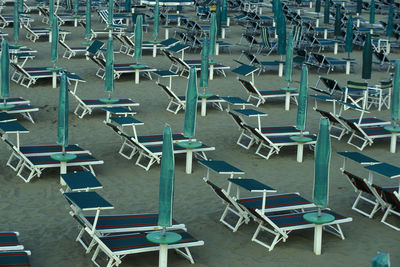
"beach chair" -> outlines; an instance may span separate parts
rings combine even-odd
[[[11,115],[16,114],[22,115],[22,116],[28,120],[33,123],[35,123],[31,113],[34,112],[38,112],[39,110],[40,109],[36,107],[32,107],[30,104],[27,104],[23,105],[16,105],[13,107],[4,111],[6,113]]]
[[[249,98],[246,100],[250,102],[253,99],[257,101],[255,104],[256,108],[257,107],[261,104],[265,103],[267,99],[283,98],[287,97],[285,91],[281,90],[269,90],[259,91],[252,82],[248,81],[238,78],[238,80],[242,85],[245,90],[249,93]],[[298,92],[291,92],[290,94],[290,98],[297,104],[297,100]]]
[[[387,67],[387,72],[389,72],[389,70],[394,68],[395,64],[395,60],[393,60],[389,59],[388,55],[382,50],[379,51],[375,50],[373,52],[374,57],[379,61],[373,61],[374,64],[378,65],[380,70],[384,69],[384,67]]]
[[[172,56],[177,63],[181,65],[181,71],[180,75],[188,78],[189,76],[189,72],[190,68],[194,68],[197,72],[201,70],[201,60],[196,60],[198,59],[192,60],[183,60],[177,57],[173,56]],[[215,72],[216,73],[219,73],[226,77],[225,70],[231,69],[229,68],[231,67],[218,63],[213,65],[213,76]],[[184,75],[186,74],[187,76]]]
[[[380,81],[380,83],[372,87],[368,87],[368,104],[367,108],[369,109],[373,105],[377,106],[379,112],[384,106],[389,109],[390,109],[391,101],[391,93],[393,85],[393,84],[392,80],[388,80],[386,81]]]
[[[48,79],[52,78],[52,72],[48,70],[44,67],[37,68],[33,68],[21,67],[20,65],[10,62],[10,64],[14,69],[14,71],[11,77],[11,80],[15,82],[20,84],[25,87],[28,88],[33,84],[34,84],[40,79]],[[57,73],[58,77],[61,74]]]
[[[339,140],[341,140],[343,136],[351,131],[351,130],[347,124],[340,119],[337,115],[330,112],[315,108],[314,110],[320,113],[322,117],[328,118],[328,119],[330,123],[329,125],[330,129],[330,136],[331,136]],[[338,132],[337,134],[334,130],[335,130],[339,131]]]
[[[352,129],[352,133],[347,143],[357,148],[362,151],[367,145],[371,146],[374,142],[375,139],[388,138],[392,136],[392,133],[389,131],[384,129],[384,126],[372,126],[364,127],[342,117],[339,117]],[[396,134],[400,137],[400,132]],[[358,144],[357,140],[361,142],[361,144]]]
[[[108,266],[118,265],[121,263],[121,259],[126,256],[132,254],[155,251],[159,251],[161,245],[150,242],[146,238],[147,233],[133,233],[129,234],[124,234],[101,237],[93,236],[94,239],[98,245],[92,257],[92,261],[98,266],[96,259],[99,253],[102,252],[108,257]],[[182,239],[176,243],[168,244],[168,249],[175,249],[176,252],[184,257],[193,264],[194,261],[189,249],[192,247],[204,245],[204,241],[195,239],[193,236],[183,230],[173,230],[182,236]]]
[[[32,265],[30,265],[29,257],[32,253],[28,250],[21,250],[17,251],[0,251],[0,266],[4,267],[13,266],[24,266],[28,267]]]
[[[249,127],[247,127],[254,136],[259,144],[255,153],[256,154],[267,160],[273,155],[279,153],[282,147],[292,146],[296,146],[299,144],[292,140],[290,135],[267,136],[261,133],[260,129]],[[304,134],[304,136],[311,139],[311,142],[304,143],[312,147],[316,142],[316,134]]]
[[[362,82],[348,81],[344,93],[344,102],[352,104],[362,109],[363,109],[367,106],[368,92],[368,83],[364,82]]]
[[[314,228],[314,223],[309,222],[304,219],[303,215],[310,212],[315,212],[317,211],[292,212],[283,214],[271,215],[263,213],[261,209],[249,210],[256,218],[256,222],[259,224],[252,238],[253,241],[265,247],[270,251],[281,241],[285,242],[288,238],[290,233],[295,230],[310,229]],[[336,213],[328,209],[323,209],[321,212],[330,214],[334,216],[335,220],[330,223],[324,225],[324,230],[337,236],[344,240],[344,235],[342,230],[340,224],[353,221],[351,217],[346,217]],[[270,243],[265,240],[260,240],[259,235],[264,231],[265,231],[273,236],[273,240]]]
[[[124,107],[130,110],[134,107],[140,106],[138,105],[140,104],[136,102],[129,98],[124,99],[120,99],[116,102],[112,103],[107,103],[103,102],[99,99],[81,99],[77,94],[70,91],[73,96],[78,103],[74,111],[74,114],[81,118],[88,114],[92,114],[92,113],[94,109],[98,109],[106,107]]]
[[[65,58],[70,59],[71,57],[78,56],[76,55],[80,53],[82,54],[86,53],[87,49],[86,47],[71,47],[63,41],[61,39],[59,40],[58,40],[60,45],[65,49],[64,53],[63,54],[63,58]]]
[[[327,74],[330,74],[328,73],[335,70],[339,67],[342,67],[344,71],[346,67],[346,62],[347,61],[338,59],[331,57],[327,57],[324,55],[315,53],[311,53],[311,58],[312,56],[315,60],[317,65],[318,71],[318,73],[321,68],[327,69]],[[351,66],[354,66],[355,62],[351,62]]]
[[[366,179],[360,177],[353,174],[346,170],[342,170],[343,174],[347,176],[354,190],[358,194],[352,206],[352,209],[367,217],[372,218],[376,212],[382,209],[382,207],[370,189],[370,187]],[[368,211],[363,210],[358,206],[363,204],[361,203],[372,205],[372,210]]]
[[[0,123],[3,122],[9,122],[16,121],[17,119],[11,115],[5,112],[0,112]]]
[[[400,199],[399,188],[398,186],[394,187],[382,187],[375,184],[371,184],[373,185],[370,185],[375,196],[379,197],[381,201],[383,201],[385,206],[384,208],[386,209],[383,216],[381,220],[381,222],[388,226],[397,231],[400,231],[400,227],[395,225],[394,224],[387,221],[388,217],[388,216],[392,214],[397,216],[400,217]]]
[[[0,232],[0,252],[9,251],[23,250],[24,248],[24,246],[20,244],[19,239],[18,241],[19,232]],[[1,260],[0,262],[0,267],[1,265]]]
[[[249,61],[249,65],[259,68],[259,74],[268,70],[277,70],[279,66],[279,62],[277,60],[271,61],[261,61],[256,58],[253,54],[247,51],[242,51],[242,53],[240,57],[239,55],[238,61],[240,61],[242,55],[244,55]]]
[[[105,38],[109,35],[109,31],[104,29],[95,29],[91,28],[91,35],[89,40],[91,40],[95,38]],[[86,28],[86,24],[85,21],[81,21],[80,24],[84,28]]]
[[[169,97],[170,101],[166,109],[170,112],[177,114],[181,109],[185,109],[186,101],[185,96],[178,96],[167,86],[157,82],[156,84],[161,87],[161,88]],[[222,111],[223,109],[221,102],[226,102],[218,96],[215,95],[208,98],[207,97],[206,103],[210,103],[214,105],[218,110]],[[199,104],[201,99],[199,97]]]
[[[203,179],[223,202],[226,206],[219,220],[222,223],[234,232],[238,230],[241,225],[249,222],[252,215],[246,208],[250,209],[250,210],[262,207],[263,200],[262,196],[243,198],[236,199],[235,197],[230,196],[228,192],[216,185],[205,177]],[[265,212],[271,213],[292,210],[303,210],[307,208],[315,207],[315,205],[301,197],[298,193],[288,193],[284,194],[268,195],[265,200]],[[226,219],[228,215],[235,215],[238,219],[233,223],[229,223]]]

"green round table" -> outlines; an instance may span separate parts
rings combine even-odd
[[[320,255],[321,253],[322,235],[322,231],[323,225],[329,223],[333,222],[336,218],[332,215],[327,213],[322,213],[318,214],[318,212],[314,212],[310,213],[303,214],[303,218],[307,221],[315,224],[314,237],[314,252],[316,255]]]
[[[77,156],[76,154],[66,153],[57,153],[59,154],[54,154],[50,155],[50,159],[51,157],[52,159],[60,162],[60,174],[66,174],[67,172],[67,162],[75,159]],[[65,184],[64,180],[60,177],[60,183],[61,185],[65,185]]]
[[[168,256],[168,244],[171,244],[176,243],[182,239],[182,236],[177,233],[173,232],[166,232],[156,231],[150,233],[146,235],[146,239],[151,242],[155,243],[160,244],[159,259],[159,267],[165,267],[167,266]]]
[[[186,141],[183,141],[177,142],[177,145],[183,148],[187,149],[186,162],[186,172],[187,174],[191,174],[192,172],[192,165],[193,149],[198,148],[202,146],[202,143],[198,141],[195,141],[190,140]]]
[[[299,135],[297,136],[291,136],[290,139],[298,143],[297,150],[297,162],[301,163],[303,160],[303,150],[304,144],[312,141],[312,139],[311,138],[302,136],[303,135]]]
[[[134,69],[135,69],[135,84],[139,84],[139,72],[140,70],[145,68],[145,66],[140,64],[133,64],[128,66]]]

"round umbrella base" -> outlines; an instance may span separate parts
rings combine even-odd
[[[194,149],[199,147],[202,146],[202,143],[198,141],[179,141],[181,142],[177,142],[177,145],[184,148],[189,149]]]
[[[163,235],[161,231],[156,231],[146,235],[147,240],[148,240],[151,242],[161,244],[169,244],[178,242],[182,238],[181,235],[178,234],[174,232],[165,232],[165,235]]]
[[[299,135],[300,136],[291,136],[290,139],[296,142],[301,143],[306,143],[312,141],[312,139],[310,138]]]
[[[58,153],[60,154],[56,154],[50,155],[51,158],[58,161],[63,162],[74,160],[77,156],[76,154],[64,153]]]
[[[324,224],[329,223],[335,220],[335,218],[333,215],[325,213],[321,213],[319,217],[317,212],[312,212],[314,213],[307,213],[303,215],[303,217],[306,221],[317,224]]]
[[[115,103],[119,101],[119,99],[115,98],[100,98],[99,100],[104,103],[108,103],[110,104]]]
[[[0,110],[7,110],[12,108],[16,106],[12,104],[2,103],[0,105]]]

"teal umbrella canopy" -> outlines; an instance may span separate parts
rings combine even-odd
[[[203,41],[203,45],[201,55],[201,66],[200,83],[200,87],[205,88],[209,87],[208,86],[209,65],[209,43],[207,35],[206,34]]]
[[[356,13],[360,15],[361,15],[362,11],[362,0],[357,0],[356,9]]]
[[[353,19],[351,15],[351,13],[348,19],[346,32],[345,43],[345,52],[350,53],[352,52],[353,48]]]
[[[168,227],[172,226],[173,205],[174,193],[174,158],[173,149],[172,132],[170,127],[167,124],[164,128],[163,139],[162,151],[161,164],[160,176],[159,195],[159,210],[158,225],[164,227]]]
[[[369,23],[371,24],[375,23],[375,0],[371,0],[370,5],[370,14]]]
[[[142,15],[138,15],[136,18],[135,28],[134,37],[134,58],[136,62],[139,62],[142,58],[142,41],[143,35],[142,37],[143,31],[142,26],[143,22],[143,18]]]
[[[368,33],[364,44],[362,56],[362,78],[365,79],[371,79],[372,65],[372,52],[371,35],[372,34]]]
[[[109,27],[113,25],[113,14],[114,0],[109,0],[108,3],[108,15],[107,22]]]
[[[9,97],[9,69],[9,49],[8,40],[4,39],[1,44],[1,73],[0,71],[1,75],[0,77],[1,81],[1,88],[0,92],[3,99],[5,99]]]
[[[154,16],[153,33],[153,39],[156,40],[158,36],[159,30],[159,0],[156,0],[156,4],[154,10]]]
[[[24,0],[18,0],[19,4],[18,7],[18,11],[19,13],[23,13],[24,11]]]
[[[186,93],[186,105],[184,125],[184,136],[188,138],[193,138],[195,134],[196,119],[197,107],[198,94],[197,89],[197,79],[196,72],[195,68],[190,68],[190,72],[189,77]]]
[[[79,0],[74,0],[73,5],[73,12],[76,16],[78,14],[79,6]]]
[[[324,0],[324,24],[329,24],[330,16],[330,9],[329,11],[330,7],[329,0]]]
[[[298,107],[297,116],[296,127],[298,130],[305,131],[307,113],[308,103],[308,70],[306,65],[303,65],[302,68],[301,76],[299,93],[298,102]]]
[[[113,39],[114,38],[110,37],[108,38],[107,47],[106,61],[105,72],[105,87],[104,91],[110,93],[114,92],[114,62],[113,43]]]
[[[315,149],[315,157],[314,176],[314,180],[313,201],[316,206],[320,208],[325,208],[328,206],[329,190],[329,173],[330,167],[331,145],[329,129],[329,120],[326,118],[322,118],[320,122],[320,128]]]
[[[217,34],[217,26],[216,15],[217,14],[213,13],[211,15],[210,35],[209,44],[209,55],[211,58],[214,57],[215,53],[216,42]]]
[[[221,21],[225,26],[227,22],[227,9],[228,7],[227,0],[222,0],[221,16]]]
[[[220,1],[222,0],[217,0],[216,10],[216,14],[217,30],[217,36],[220,37],[221,37],[222,29],[221,20],[222,22],[221,13],[221,3]]]
[[[337,5],[336,8],[335,21],[334,34],[337,38],[338,37],[341,35],[341,29],[342,31],[341,24],[341,6],[339,5]]]
[[[93,0],[87,0],[86,4],[85,21],[85,39],[88,40],[91,38],[91,1]]]
[[[379,253],[377,256],[372,259],[371,263],[372,267],[390,267],[390,259],[389,254],[383,253]]]
[[[57,19],[56,17],[53,17],[53,20],[51,34],[52,38],[51,47],[51,60],[55,66],[58,60],[58,39],[59,35]]]
[[[58,135],[57,144],[58,144],[64,147],[68,146],[68,115],[69,111],[68,90],[68,85],[67,78],[65,73],[62,73],[61,77],[59,93],[58,119]]]
[[[18,3],[22,0],[15,0],[14,4],[13,21],[13,37],[16,44],[19,40],[19,29],[20,25],[19,16],[19,7]]]
[[[54,12],[54,0],[49,0],[49,23],[51,26],[53,22]]]
[[[286,22],[285,17],[282,13],[282,15],[278,17],[278,22],[277,26],[278,26],[277,32],[278,36],[278,46],[277,51],[279,55],[283,55],[285,54],[286,46]]]
[[[391,116],[393,121],[396,122],[400,121],[400,60],[396,60],[395,65],[395,69],[393,87],[392,97]]]
[[[125,3],[125,7],[124,5],[125,11],[131,11],[131,0],[126,0]]]
[[[288,37],[287,47],[286,50],[285,69],[285,82],[286,80],[289,84],[292,80],[293,61],[293,33],[291,30]]]
[[[321,10],[321,0],[316,0],[315,5],[315,12],[319,13]]]
[[[274,20],[277,24],[278,23],[279,13],[280,8],[281,4],[280,0],[273,0],[273,10]]]
[[[387,24],[386,32],[386,36],[391,37],[393,34],[393,4],[390,4],[388,17]]]

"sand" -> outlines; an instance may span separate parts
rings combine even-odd
[[[346,143],[348,136],[341,141],[332,138],[332,148],[330,186],[330,208],[343,215],[353,217],[353,222],[342,225],[346,239],[342,240],[327,233],[323,235],[322,256],[315,256],[313,252],[313,230],[304,230],[291,233],[286,243],[281,242],[270,252],[250,240],[257,226],[253,221],[243,226],[235,234],[218,221],[224,207],[202,179],[207,169],[194,162],[192,175],[185,174],[185,155],[176,155],[176,170],[174,218],[186,225],[189,232],[205,242],[204,246],[191,249],[197,266],[368,266],[379,250],[390,254],[393,267],[400,263],[398,233],[380,222],[382,213],[378,212],[374,219],[369,219],[351,210],[351,206],[356,196],[346,177],[339,170],[342,160],[335,152],[357,150]],[[35,178],[27,185],[5,164],[10,153],[5,144],[0,142],[0,207],[3,217],[0,223],[1,231],[19,231],[22,244],[32,252],[31,261],[33,266],[93,266],[90,258],[75,240],[79,226],[68,213],[68,206],[60,192],[59,170],[46,170],[40,178]],[[94,167],[97,177],[104,187],[99,193],[114,205],[115,209],[111,213],[127,213],[156,212],[158,208],[159,165],[154,165],[148,172],[134,165],[134,160],[126,160],[117,153],[122,141],[103,122],[105,115],[101,110],[80,119],[72,113],[77,103],[70,96],[70,144],[76,143],[92,152],[96,158],[104,160],[104,165]],[[239,132],[232,119],[224,112],[209,108],[206,117],[197,117],[196,137],[208,145],[215,146],[216,150],[208,153],[209,159],[224,160],[246,172],[244,176],[254,178],[275,188],[280,192],[299,192],[307,199],[312,199],[312,189],[314,156],[312,151],[305,150],[303,163],[296,163],[296,149],[282,149],[281,153],[265,160],[254,154],[255,148],[247,150],[235,145]],[[182,132],[184,113],[173,114],[165,110],[168,103],[167,97],[153,81],[142,78],[139,85],[134,84],[132,75],[124,75],[115,82],[115,96],[132,98],[140,103],[135,117],[146,124],[137,128],[138,134],[161,134],[165,123],[170,124],[174,132]],[[24,97],[41,110],[34,115],[35,125],[23,119],[19,120],[31,132],[20,137],[23,145],[56,143],[58,89],[52,89],[50,80],[32,86],[28,89],[11,82],[11,95]],[[82,57],[69,60],[61,58],[62,47],[58,65],[83,77],[87,82],[79,86],[77,94],[83,98],[95,98],[104,97],[104,81],[94,75],[98,66]],[[262,105],[257,109],[270,115],[261,121],[264,126],[294,125],[296,116],[296,106],[292,104],[290,111],[284,112],[283,101],[272,101]],[[223,96],[239,96],[246,99],[247,94],[236,80],[236,75],[227,70],[227,77],[217,76],[210,82],[208,91]],[[50,55],[50,44],[45,40],[33,43],[24,38],[25,31],[21,29],[20,42],[39,51],[34,61],[29,61],[25,66],[51,66]],[[394,164],[399,164],[399,153],[389,154],[389,140],[378,140],[372,147],[368,147],[362,152],[382,161]],[[256,76],[255,84],[260,90],[277,89],[287,84],[274,71]],[[157,266],[158,253],[145,253],[125,257],[121,266]],[[351,55],[357,58],[358,64],[350,77],[339,71],[328,75],[344,85],[348,79],[361,80],[361,52],[357,47]],[[154,59],[149,52],[143,55],[143,63],[161,70],[168,69],[170,63],[166,57],[160,54]],[[67,25],[63,27],[73,33],[66,38],[69,46],[79,46],[84,34],[83,28]],[[317,133],[320,117],[312,108],[314,101],[310,99],[309,103],[307,127],[311,133]],[[223,53],[215,59],[234,68],[242,47],[233,47],[232,54]],[[187,79],[179,77],[173,79],[173,89],[179,96],[185,93]],[[242,26],[234,25],[228,33],[226,41],[234,44],[238,43]],[[169,266],[186,266],[190,263],[170,250]],[[386,109],[379,112],[373,107],[369,115],[390,120],[390,112]],[[370,83],[374,83],[389,76],[386,72],[375,69]],[[212,180],[221,187],[227,187],[226,176],[211,175]],[[309,70],[309,85],[314,85],[320,74],[313,70]],[[375,180],[379,185],[396,185],[398,181],[390,181],[380,177]],[[355,164],[350,165],[351,170],[360,175],[368,175],[365,170]],[[44,27],[38,14],[32,14],[34,27]],[[133,62],[132,58],[122,55],[116,55],[115,62]],[[98,16],[93,14],[93,28],[99,29],[104,26],[97,21]],[[300,71],[298,67],[294,71],[294,86],[298,86]],[[199,58],[200,51],[190,51],[185,58]],[[269,56],[258,56],[263,60],[278,59],[276,54]],[[3,31],[9,34],[8,40],[12,43],[12,28],[7,28]],[[7,6],[1,13],[12,14],[12,6]],[[151,25],[149,31],[145,33],[144,40],[151,40]],[[331,104],[320,103],[321,107],[330,110]],[[160,29],[160,39],[164,38],[164,32]],[[337,57],[344,57],[346,53],[340,52]],[[391,54],[391,58],[398,58],[398,54]],[[246,120],[254,125],[256,120]],[[399,223],[399,218],[394,218],[394,223]],[[357,113],[347,112],[348,117]],[[115,40],[115,49],[120,46]]]

